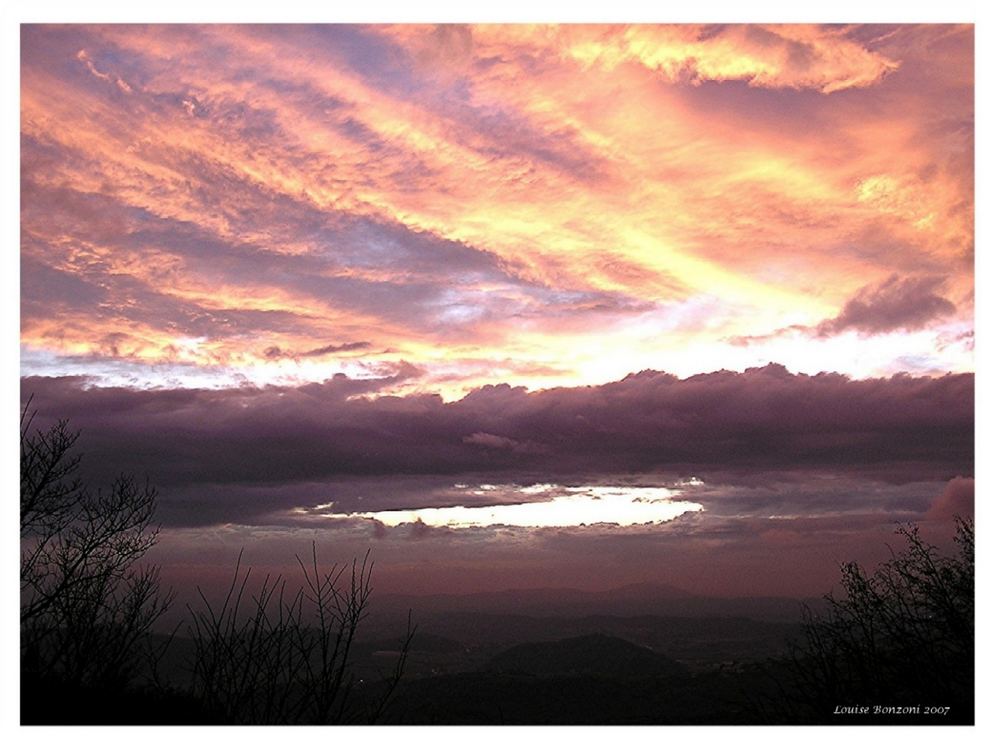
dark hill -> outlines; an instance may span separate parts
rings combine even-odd
[[[542,675],[591,674],[624,678],[658,676],[683,677],[687,675],[687,670],[677,662],[652,650],[621,639],[601,634],[592,634],[558,641],[520,644],[501,653],[492,659],[488,666],[489,670],[507,673]]]

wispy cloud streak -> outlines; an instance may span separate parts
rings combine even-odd
[[[401,388],[434,390],[456,399],[476,386],[504,380],[533,387],[604,382],[650,366],[685,374],[782,362],[814,372],[839,369],[858,377],[891,371],[908,352],[911,371],[971,371],[971,351],[936,344],[972,322],[972,29],[964,26],[444,26],[26,26],[22,30],[22,346],[66,374],[103,373],[102,359],[164,369],[180,365],[231,373],[232,382],[320,381],[333,372],[376,371],[401,360],[415,363],[424,375]],[[934,280],[934,314],[898,327],[833,324],[857,291],[892,276]],[[816,334],[806,356],[792,344],[752,338],[790,325]],[[843,352],[856,329],[883,339],[846,364]]]

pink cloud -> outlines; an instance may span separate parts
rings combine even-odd
[[[940,495],[934,498],[926,515],[927,519],[933,521],[951,521],[954,516],[969,517],[974,517],[974,478],[958,476],[950,480]]]

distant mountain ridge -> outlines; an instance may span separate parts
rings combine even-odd
[[[461,642],[432,633],[424,632],[418,630],[410,641],[409,648],[409,653],[450,653],[463,651],[464,647]],[[386,638],[374,641],[361,641],[356,644],[357,651],[366,653],[385,652],[398,652],[402,642],[402,638]]]
[[[420,594],[380,593],[372,602],[382,612],[404,611],[411,609],[415,612],[490,612],[539,616],[578,616],[599,615],[630,616],[650,615],[680,617],[747,617],[761,620],[791,622],[800,621],[803,600],[786,597],[714,597],[697,595],[672,585],[656,583],[638,583],[607,590],[593,591],[570,588],[532,588],[458,594]],[[811,605],[821,605],[820,599],[806,600]]]
[[[507,673],[539,675],[563,675],[586,674],[610,676],[621,678],[660,676],[682,678],[687,676],[687,671],[681,664],[651,649],[605,634],[596,633],[555,641],[523,643],[506,650],[494,657],[487,666],[488,670]]]

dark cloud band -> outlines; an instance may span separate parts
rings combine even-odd
[[[83,378],[23,378],[22,396],[33,394],[40,421],[65,417],[84,434],[80,441],[93,476],[107,478],[122,470],[145,474],[160,487],[265,483],[274,485],[364,476],[463,475],[478,472],[517,472],[556,476],[584,472],[632,472],[674,470],[681,472],[829,469],[942,481],[972,472],[974,379],[971,374],[916,378],[904,376],[856,381],[837,374],[796,375],[775,364],[739,373],[723,371],[683,379],[649,370],[597,387],[562,388],[533,392],[504,385],[486,386],[451,404],[434,395],[370,398],[407,375],[356,381],[341,375],[321,383],[293,387],[135,390],[126,388],[89,388]]]

